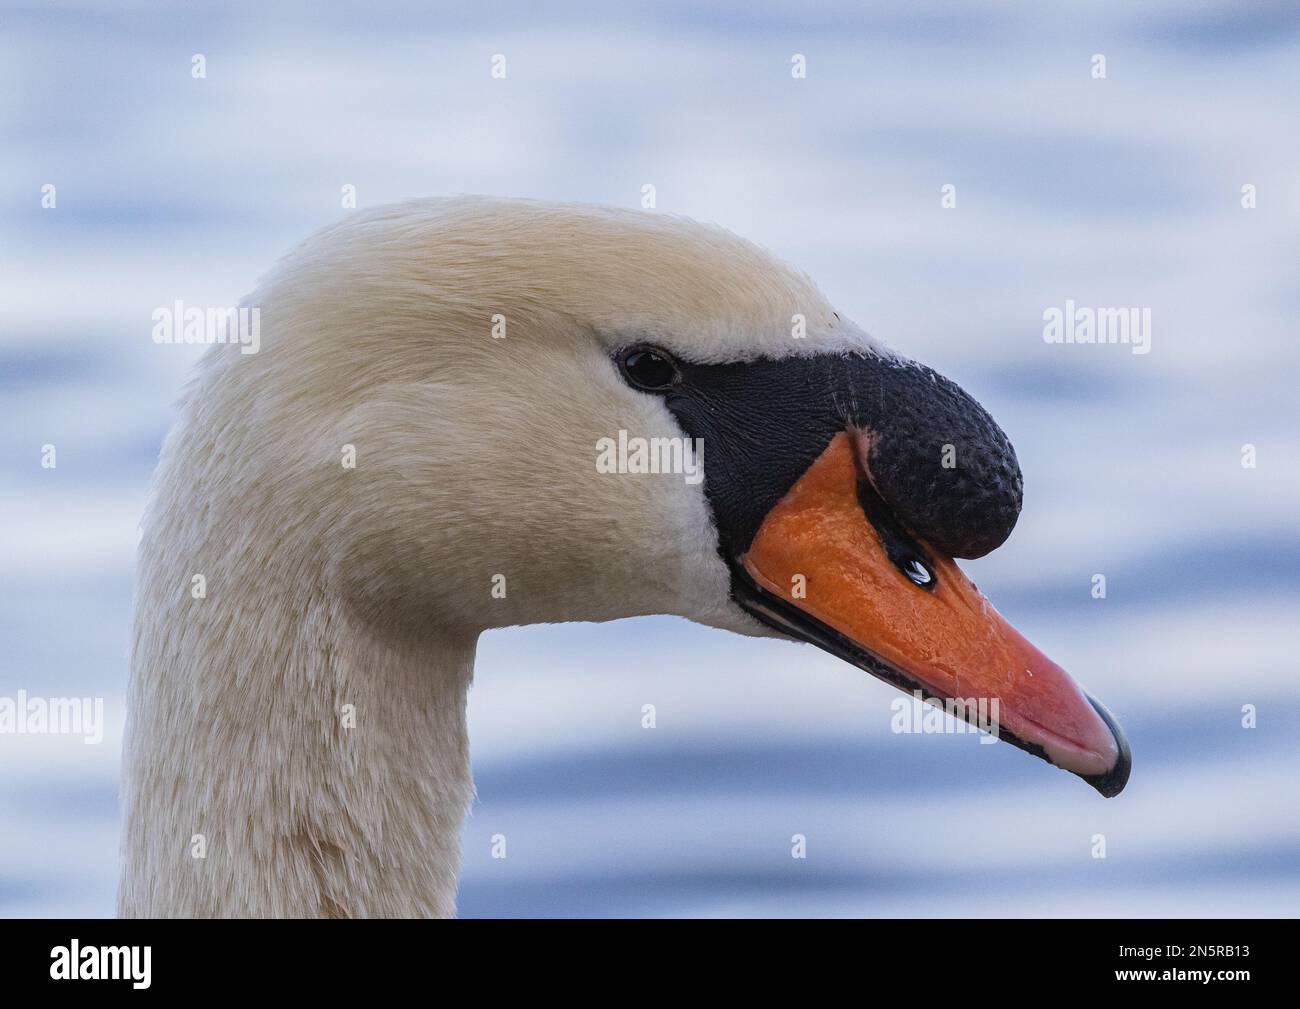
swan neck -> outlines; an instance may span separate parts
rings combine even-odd
[[[170,540],[165,529],[142,544],[124,765],[122,914],[150,916],[270,916],[319,917],[448,916],[454,914],[461,825],[472,795],[465,713],[466,693],[472,674],[476,636],[445,632],[417,637],[386,630],[358,616],[314,580],[272,578],[265,562],[201,548],[188,555],[156,548]],[[207,572],[205,597],[188,592],[195,569]]]

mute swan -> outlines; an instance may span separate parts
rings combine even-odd
[[[1011,444],[984,410],[948,379],[883,349],[833,310],[809,279],[727,231],[655,214],[525,201],[461,198],[416,201],[359,212],[313,236],[279,263],[244,302],[261,310],[260,352],[215,345],[206,354],[163,449],[140,548],[124,768],[121,914],[131,916],[446,916],[455,913],[460,827],[472,795],[465,713],[477,637],[484,628],[669,613],[735,632],[806,639],[889,681],[939,697],[998,697],[1003,737],[1115,794],[1128,778],[1129,753],[1116,724],[1062,672],[1002,620],[949,558],[981,556],[1006,539],[1020,510],[1021,476]],[[597,472],[596,444],[620,436],[703,439],[703,479]]]

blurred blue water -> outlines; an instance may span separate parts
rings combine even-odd
[[[1298,256],[1300,252],[1300,20],[1291,4],[995,5],[985,11],[928,4],[654,3],[612,14],[602,4],[267,6],[243,2],[185,6],[9,3],[0,15],[0,79],[14,99],[0,110],[3,320],[0,324],[0,558],[0,693],[101,694],[120,728],[134,540],[149,473],[193,354],[149,341],[150,310],[175,298],[231,304],[288,245],[339,215],[339,186],[354,183],[364,206],[412,195],[481,192],[637,205],[643,182],[657,185],[660,210],[717,221],[773,249],[814,275],[844,314],[971,388],[1012,435],[1027,476],[1026,512],[1012,541],[970,570],[998,606],[1118,712],[1137,760],[1131,789],[1112,803],[1013,749],[963,736],[896,737],[887,732],[892,690],[805,648],[737,639],[668,619],[497,632],[484,638],[470,710],[479,798],[465,832],[464,914],[1291,914],[1300,906],[1297,606],[1300,602]],[[111,913],[115,871],[117,728],[102,746],[0,735],[0,914]],[[1152,307],[1153,351],[1045,345],[1041,312],[1064,302]],[[489,79],[488,59],[508,54],[508,80]],[[653,733],[638,726],[648,699],[662,712]],[[789,77],[790,54],[808,56],[808,79]],[[939,208],[939,186],[958,186],[957,210]],[[38,465],[44,443],[59,446],[57,471]],[[42,184],[58,185],[58,209],[40,209]],[[208,79],[190,78],[193,52],[208,55]],[[495,833],[509,837],[508,859],[489,857]],[[789,857],[794,833],[808,837],[808,859]],[[1088,593],[1095,572],[1109,579],[1105,601]],[[1243,704],[1258,707],[1259,728],[1241,728]],[[1108,57],[1106,80],[1088,75],[1096,52]],[[1245,183],[1258,187],[1258,209],[1240,207]],[[1257,469],[1239,465],[1244,443],[1258,448]],[[1090,857],[1095,833],[1107,836],[1107,859]]]

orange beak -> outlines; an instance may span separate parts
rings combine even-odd
[[[823,453],[767,515],[747,551],[737,560],[752,584],[745,586],[749,609],[783,631],[817,643],[845,659],[905,689],[922,691],[926,698],[948,703],[948,710],[988,728],[1014,744],[1084,778],[1105,796],[1117,794],[1127,782],[1131,759],[1122,733],[1110,715],[1063,671],[1007,623],[953,561],[911,538],[874,494],[853,435],[837,433]]]

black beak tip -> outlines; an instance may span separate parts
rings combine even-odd
[[[1117,744],[1118,754],[1116,762],[1110,771],[1104,774],[1087,777],[1083,779],[1097,790],[1103,797],[1110,798],[1122,792],[1128,782],[1132,765],[1131,750],[1122,728],[1104,705],[1090,695],[1086,695],[1094,709],[1110,730]]]

